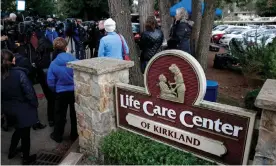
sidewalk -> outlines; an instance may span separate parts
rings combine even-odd
[[[47,119],[47,101],[44,96],[44,98],[43,99],[39,99],[39,110],[38,108],[40,122],[47,125],[46,129],[39,130],[35,130],[31,129],[31,147],[30,154],[37,154],[40,150],[53,152],[59,154],[65,154],[68,149],[70,148],[71,142],[70,140],[69,142],[70,128],[70,118],[68,113],[67,118],[67,123],[65,129],[64,137],[64,141],[60,144],[57,143],[50,138],[50,134],[53,130],[53,128],[49,127]],[[10,143],[11,138],[14,130],[12,128],[7,132],[6,132],[2,130],[1,133],[1,165],[21,165],[22,160],[20,156],[21,155],[17,155],[14,159],[9,160],[7,156],[8,156],[8,154]],[[43,93],[41,89],[40,85],[34,85],[35,89],[37,93],[38,94],[39,94]],[[18,146],[20,146],[20,142]]]

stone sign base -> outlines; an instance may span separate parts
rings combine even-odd
[[[135,63],[128,61],[123,61],[114,59],[104,58],[94,58],[68,63],[68,67],[74,68],[75,97],[75,106],[77,117],[80,151],[83,153],[95,156],[97,158],[101,159],[102,156],[99,150],[100,146],[100,142],[104,136],[108,135],[112,130],[116,130],[115,114],[114,85],[117,83],[129,83],[129,72],[128,68],[132,67]]]
[[[276,80],[270,80],[268,79],[263,86],[255,102],[256,107],[262,108],[263,109],[261,119],[259,131],[259,137],[253,164],[256,165],[276,165]]]

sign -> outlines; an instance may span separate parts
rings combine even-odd
[[[26,7],[25,0],[17,0],[16,3],[17,7],[17,11],[25,11],[25,5]]]
[[[125,129],[171,146],[184,151],[190,152],[202,158],[214,161],[220,164],[229,164],[236,165],[247,164],[255,118],[255,113],[241,108],[205,101],[203,100],[206,90],[206,78],[203,70],[199,63],[190,55],[182,51],[176,50],[166,50],[154,56],[147,66],[144,77],[145,88],[124,84],[116,84],[116,99],[117,123],[118,127]]]

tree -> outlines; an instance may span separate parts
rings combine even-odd
[[[201,22],[201,26],[200,31],[198,43],[196,53],[196,58],[199,62],[205,71],[207,70],[207,65],[209,49],[210,40],[213,24],[215,13],[215,8],[216,0],[205,0],[205,7],[203,15]]]
[[[109,9],[111,18],[113,18],[116,22],[116,24],[118,32],[122,34],[125,38],[130,49],[130,56],[133,61],[134,61],[135,65],[130,70],[130,82],[132,85],[143,86],[143,76],[140,69],[140,63],[138,55],[138,49],[134,41],[134,37],[132,31],[130,8],[129,1],[127,0],[120,0],[122,1],[114,0],[108,0]]]
[[[5,12],[15,12],[16,10],[16,1],[6,0],[2,0],[1,3],[1,10]]]
[[[167,41],[169,37],[170,28],[173,22],[173,18],[170,15],[170,9],[169,11],[170,7],[171,7],[179,1],[180,0],[158,0],[158,4],[160,12],[161,26],[162,30],[164,34],[164,37]]]
[[[147,17],[150,16],[154,16],[154,7],[155,3],[154,2],[156,1],[152,0],[140,0],[138,1],[139,11],[139,16],[140,28],[140,32],[143,32],[145,29],[145,25],[144,27]]]
[[[54,1],[48,0],[38,0],[40,1],[34,0],[30,0],[26,1],[26,8],[27,10],[25,11],[29,11],[28,10],[35,13],[40,16],[42,16],[53,15],[55,11],[55,5]]]
[[[191,40],[191,47],[192,55],[195,56],[197,47],[198,40],[200,31],[201,24],[202,12],[201,14],[202,8],[202,0],[193,0],[192,3],[192,18],[191,18],[194,23],[192,31]]]
[[[276,1],[274,0],[257,0],[256,5],[257,13],[261,16],[269,17],[274,16],[276,16]]]
[[[169,8],[171,7],[171,3],[170,0],[159,0],[159,8],[160,12],[161,26],[162,30],[164,34],[164,37],[167,41],[169,37],[169,35],[170,27],[173,21],[173,20],[170,15]]]
[[[88,20],[92,19],[97,20],[102,18],[100,17],[108,17],[108,1],[106,0],[59,0],[58,2],[59,10],[58,14],[61,16],[66,17],[77,17],[84,18],[84,20]]]

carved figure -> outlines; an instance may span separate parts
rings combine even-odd
[[[168,85],[167,83],[167,79],[162,73],[159,77],[159,81],[160,93],[160,98],[167,100],[175,100],[177,99],[176,94]]]
[[[175,86],[173,90],[174,91],[176,90],[178,101],[178,102],[183,103],[184,103],[185,94],[186,88],[185,86],[183,77],[181,72],[179,68],[174,64],[172,64],[169,68],[170,71],[174,74],[174,78],[175,82],[173,83],[169,83],[171,87],[174,86]]]

